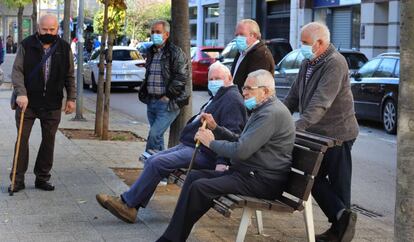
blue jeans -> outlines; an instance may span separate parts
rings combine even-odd
[[[162,179],[167,177],[170,173],[179,168],[187,168],[191,160],[194,151],[194,147],[190,147],[182,144],[176,146],[151,156],[146,162],[144,166],[144,169],[140,176],[130,188],[129,190],[121,195],[124,202],[130,207],[145,207],[154,193],[157,186]],[[194,169],[215,169],[215,158],[210,156],[205,153],[198,150],[195,160]]]
[[[178,115],[181,110],[168,110],[168,101],[160,99],[151,99],[147,105],[147,115],[150,126],[150,130],[147,139],[146,150],[152,149],[161,151],[164,150],[164,139],[163,137],[165,132]]]

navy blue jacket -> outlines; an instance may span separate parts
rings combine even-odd
[[[247,115],[243,99],[236,85],[233,85],[228,87],[221,87],[218,91],[215,96],[210,99],[211,100],[202,106],[199,114],[194,116],[189,120],[181,133],[180,142],[187,146],[194,147],[195,145],[194,137],[196,133],[201,125],[201,122],[198,116],[201,112],[210,113],[219,126],[223,126],[235,133],[240,134],[242,131],[247,120]],[[216,164],[229,164],[229,160],[227,158],[217,157],[216,153],[215,153],[206,147],[202,145],[200,146],[201,152],[204,152],[211,157],[212,161],[217,160]]]

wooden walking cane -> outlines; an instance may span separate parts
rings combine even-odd
[[[16,149],[13,165],[12,175],[12,179],[11,188],[9,192],[9,196],[13,196],[14,189],[15,183],[16,171],[17,167],[17,163],[19,152],[21,137],[21,133],[22,133],[25,110],[24,112],[22,109],[20,117],[20,122],[19,127],[17,140]]]
[[[199,147],[200,146],[200,142],[201,141],[197,140],[195,145],[195,149],[192,156],[190,163],[190,164],[187,170],[187,173],[188,175],[191,170],[194,164],[196,155]],[[207,124],[207,121],[205,120],[202,125],[202,128],[205,128]]]

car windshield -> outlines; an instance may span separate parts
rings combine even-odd
[[[215,59],[215,58],[219,57],[220,53],[220,50],[216,49],[205,49],[201,51],[202,58],[211,58]]]
[[[365,55],[358,53],[341,53],[345,58],[348,64],[349,69],[358,69],[362,67],[367,61],[367,59]]]
[[[138,60],[143,60],[143,58],[139,53],[137,50],[114,50],[113,53],[113,60],[117,61],[121,61]]]
[[[236,48],[235,49],[235,44],[234,42],[230,42],[224,49],[221,54],[224,58],[228,58],[233,59],[235,58],[238,52]]]

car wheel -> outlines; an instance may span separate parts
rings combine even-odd
[[[91,77],[92,87],[92,91],[96,93],[97,91],[97,86],[93,73]]]
[[[391,134],[395,134],[397,129],[397,107],[394,102],[393,100],[389,99],[385,102],[383,109],[382,118],[384,128],[386,132]]]

